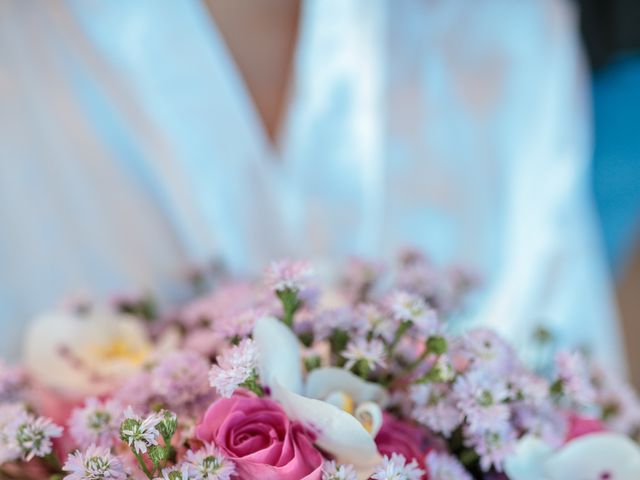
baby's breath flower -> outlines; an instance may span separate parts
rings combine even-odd
[[[352,465],[346,464],[339,465],[335,461],[325,461],[323,468],[322,475],[322,480],[357,480],[357,473]]]
[[[256,376],[256,372],[258,357],[258,351],[252,339],[243,339],[239,345],[232,347],[224,353],[217,357],[217,365],[212,366],[209,373],[209,381],[211,386],[217,389],[220,395],[224,397],[230,397],[236,389]]]
[[[126,480],[128,477],[123,463],[119,457],[113,455],[108,447],[99,447],[95,445],[90,445],[85,452],[77,451],[69,455],[67,460],[63,467],[64,472],[65,471],[70,473],[64,477],[64,480]]]
[[[125,442],[138,454],[143,454],[147,452],[148,448],[153,445],[158,445],[158,437],[160,433],[156,427],[163,419],[162,415],[157,413],[152,414],[143,419],[135,414],[130,406],[125,411],[125,420],[122,422],[120,430],[120,437]]]
[[[234,463],[227,459],[216,447],[211,444],[205,444],[205,446],[199,450],[195,451],[189,450],[186,454],[186,461],[190,468],[194,479],[199,480],[230,480],[236,471]]]
[[[409,464],[403,455],[393,453],[391,457],[385,456],[381,465],[377,467],[374,473],[371,477],[372,480],[421,480],[426,472],[419,468],[417,461],[414,458]]]

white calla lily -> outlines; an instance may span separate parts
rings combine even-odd
[[[263,384],[270,389],[273,398],[280,403],[289,417],[301,423],[315,435],[315,443],[321,448],[334,456],[338,462],[352,464],[357,470],[359,479],[369,478],[374,468],[381,460],[374,439],[382,423],[382,413],[379,402],[384,403],[388,399],[383,387],[365,381],[349,372],[335,368],[323,368],[312,371],[304,384],[300,344],[294,333],[278,319],[271,317],[262,317],[256,323],[252,334],[259,352],[259,370]]]
[[[303,393],[303,381],[300,344],[297,338],[285,324],[273,317],[262,317],[256,321],[253,331],[253,339],[259,353],[258,369],[262,383],[270,387],[277,381],[283,387],[295,393]]]
[[[364,402],[374,402],[379,405],[384,406],[388,400],[388,395],[386,391],[383,387],[376,383],[368,382],[346,370],[335,367],[318,368],[309,373],[306,382],[305,395],[312,398],[325,398],[335,392],[343,392],[351,397],[356,404]]]
[[[559,449],[555,450],[538,438],[531,436],[524,437],[519,443],[515,453],[505,462],[505,471],[511,480],[560,480],[573,479],[596,480],[608,479],[613,480],[640,480],[640,447],[626,436],[613,433],[595,433],[575,439]]]

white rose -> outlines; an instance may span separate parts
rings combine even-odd
[[[27,332],[25,343],[25,366],[33,377],[41,384],[71,395],[85,396],[107,393],[137,371],[150,359],[152,352],[152,345],[142,322],[132,316],[116,314],[105,310],[97,309],[84,313],[78,313],[59,311],[43,314],[32,322]]]

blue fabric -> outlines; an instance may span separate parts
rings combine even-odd
[[[594,182],[595,197],[603,228],[608,257],[616,273],[623,266],[640,234],[640,54],[632,57],[622,58],[595,75],[593,88],[595,123]]]

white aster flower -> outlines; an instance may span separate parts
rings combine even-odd
[[[397,322],[383,312],[376,304],[370,303],[361,304],[356,308],[357,315],[363,319],[364,326],[372,332],[374,336],[379,336],[383,338],[388,342],[392,341],[394,335],[397,327]]]
[[[15,442],[10,441],[15,433],[10,430],[10,428],[15,419],[23,415],[25,411],[23,405],[18,403],[12,403],[10,404],[0,404],[0,465],[6,462],[13,461],[19,458],[21,453]]]
[[[82,447],[87,447],[92,444],[99,446],[110,447],[118,437],[122,414],[122,410],[120,404],[113,400],[109,400],[102,402],[95,398],[88,398],[83,407],[74,409],[69,422],[69,430],[74,440]]]
[[[236,471],[234,463],[229,460],[212,444],[205,444],[205,446],[199,450],[195,451],[189,450],[186,454],[186,462],[189,466],[194,479],[199,480],[230,480]]]
[[[417,295],[404,291],[396,291],[390,295],[388,303],[392,314],[396,320],[401,321],[409,320],[413,321],[425,314],[430,310],[423,298]]]
[[[437,316],[435,310],[430,307],[421,296],[403,291],[395,291],[389,298],[388,305],[392,315],[397,322],[402,322],[411,321],[413,329],[416,333],[426,337],[442,334],[442,325]]]
[[[176,465],[171,467],[165,468],[161,471],[161,477],[157,477],[153,480],[196,480],[198,477],[193,476],[191,470],[190,466],[187,464],[180,465]]]
[[[596,392],[591,382],[590,373],[587,363],[583,356],[578,352],[570,352],[560,351],[556,356],[556,365],[559,385],[561,389],[561,393],[570,400],[582,406],[587,406],[593,403],[596,398]]]
[[[255,375],[258,361],[258,351],[252,339],[243,339],[238,346],[234,346],[221,355],[217,357],[217,365],[212,366],[209,373],[209,381],[211,386],[217,389],[220,395],[224,397],[230,397],[238,387]]]
[[[324,464],[322,474],[322,480],[357,480],[357,473],[352,465],[344,464],[340,465],[333,461],[326,461]]]
[[[154,413],[143,419],[135,414],[130,406],[125,411],[125,419],[122,424],[120,432],[121,439],[134,449],[134,451],[140,454],[144,454],[150,446],[158,444],[158,440],[159,432],[156,427],[163,419],[162,414]]]
[[[126,470],[123,463],[119,457],[112,455],[110,448],[106,447],[102,448],[95,445],[90,445],[85,452],[76,451],[76,452],[69,454],[68,458],[63,467],[64,472],[65,471],[70,473],[64,477],[64,480],[125,480],[128,478]]]
[[[429,480],[472,480],[472,478],[459,461],[449,454],[432,451],[426,456],[426,464],[428,468],[429,476]]]
[[[61,426],[55,425],[51,419],[44,417],[37,417],[22,410],[13,421],[12,421],[5,427],[4,431],[10,451],[19,451],[22,457],[25,461],[29,461],[34,457],[44,457],[52,452],[52,438],[61,437],[63,430]]]
[[[372,480],[421,480],[426,472],[419,468],[418,464],[414,458],[409,464],[403,455],[393,453],[391,457],[385,456],[382,465],[379,466],[371,477]]]
[[[372,371],[376,366],[385,367],[385,347],[383,342],[375,339],[369,341],[363,338],[358,338],[357,340],[348,342],[346,350],[341,354],[347,361],[345,365],[345,369],[350,369],[358,362],[365,362],[368,368]]]
[[[509,425],[505,425],[492,430],[477,431],[470,429],[465,429],[465,444],[473,448],[480,458],[480,466],[482,470],[486,472],[493,468],[499,472],[503,472],[504,463],[507,458],[512,455],[515,449],[517,440],[517,435],[513,428]]]

